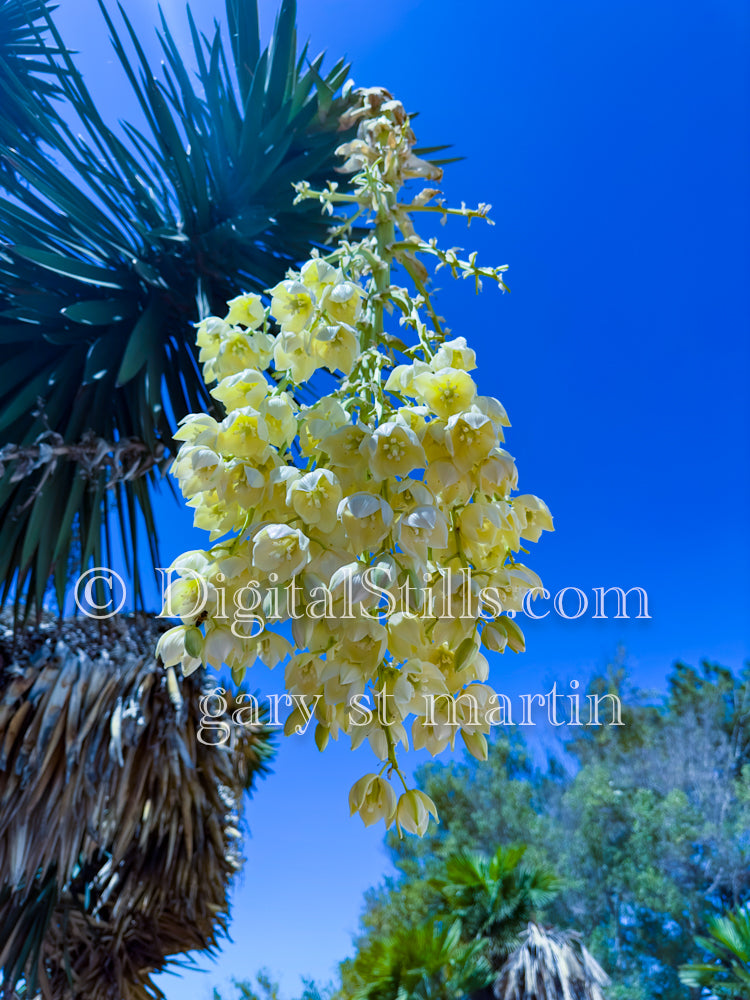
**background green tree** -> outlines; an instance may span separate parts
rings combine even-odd
[[[528,843],[527,861],[554,868],[564,889],[544,908],[543,919],[580,932],[612,979],[609,997],[677,1000],[690,994],[678,974],[679,965],[700,959],[702,951],[694,939],[712,918],[750,898],[750,770],[748,758],[750,670],[736,675],[722,667],[704,662],[698,670],[678,663],[670,676],[667,695],[660,699],[630,687],[624,669],[617,667],[591,681],[590,692],[614,691],[622,696],[624,727],[583,728],[541,767],[516,731],[503,732],[491,746],[488,762],[431,763],[420,770],[418,783],[436,802],[442,820],[420,841],[386,837],[398,874],[367,894],[357,949],[367,949],[369,942],[398,925],[410,909],[425,917],[435,905],[431,880],[445,855],[457,849],[491,850],[498,844]]]

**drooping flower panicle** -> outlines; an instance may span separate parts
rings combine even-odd
[[[269,291],[269,306],[254,294],[233,299],[224,318],[210,317],[198,325],[197,340],[206,381],[225,414],[220,420],[202,412],[185,417],[176,436],[182,442],[172,467],[198,526],[210,533],[211,548],[178,557],[164,611],[183,620],[161,639],[158,652],[167,663],[181,662],[186,673],[202,664],[229,665],[237,683],[258,658],[270,668],[286,659],[285,687],[296,700],[285,727],[289,733],[314,716],[318,747],[344,732],[356,747],[366,739],[381,762],[380,772],[363,777],[350,792],[350,806],[368,824],[378,819],[421,836],[436,809],[423,793],[408,789],[398,799],[388,779],[401,774],[396,751],[411,744],[435,754],[454,744],[459,731],[469,752],[482,760],[497,704],[482,650],[523,649],[522,633],[506,612],[521,611],[523,599],[542,585],[536,574],[516,559],[524,543],[553,527],[548,508],[535,495],[512,496],[517,487],[516,463],[503,446],[508,417],[498,399],[481,395],[471,374],[477,358],[463,337],[449,338],[431,302],[425,260],[451,268],[452,274],[501,282],[505,268],[485,268],[418,236],[411,216],[420,211],[485,218],[488,208],[449,210],[428,187],[408,202],[398,201],[402,184],[413,178],[438,181],[442,171],[415,155],[411,124],[401,104],[380,88],[358,91],[344,127],[358,123],[357,138],[340,147],[345,172],[355,172],[349,192],[332,183],[321,193],[299,183],[297,199],[317,198],[331,215],[335,206],[352,210],[336,220],[334,250],[318,254]],[[310,380],[322,368],[334,388],[308,404]],[[291,620],[294,649],[276,630]],[[405,272],[409,287],[392,283],[397,265]],[[353,225],[370,221],[363,237],[352,241]]]

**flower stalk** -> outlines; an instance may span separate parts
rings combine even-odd
[[[491,725],[502,720],[482,647],[522,649],[520,629],[506,617],[542,587],[536,573],[514,560],[523,540],[534,541],[553,524],[543,500],[518,494],[515,462],[502,446],[508,418],[498,399],[480,395],[471,374],[477,359],[463,336],[449,340],[432,300],[430,264],[480,285],[490,279],[502,289],[505,267],[487,267],[418,234],[411,215],[419,211],[488,221],[489,206],[447,208],[433,186],[399,201],[402,188],[411,181],[439,182],[442,170],[414,154],[415,138],[403,106],[382,88],[359,90],[341,128],[357,127],[357,137],[341,146],[342,172],[353,174],[350,191],[297,184],[297,200],[316,199],[332,218],[330,254],[313,256],[268,293],[269,303],[252,294],[232,300],[225,318],[210,317],[197,326],[205,381],[227,414],[220,422],[205,413],[187,416],[176,436],[183,443],[172,467],[198,526],[209,532],[211,547],[179,556],[165,606],[183,621],[161,639],[158,652],[167,666],[181,662],[184,671],[225,663],[238,681],[258,659],[268,666],[284,663],[286,689],[293,704],[284,731],[298,732],[314,718],[318,748],[344,734],[356,748],[366,740],[381,763],[380,772],[365,775],[350,792],[350,806],[367,824],[378,819],[420,836],[436,811],[432,801],[408,785],[397,756],[400,750],[425,748],[433,755],[453,746],[459,732],[470,754],[484,758]],[[311,381],[319,369],[334,377],[334,390],[316,397]],[[397,797],[389,782],[395,773],[406,790]],[[277,631],[291,621],[292,644]],[[355,220],[366,232],[353,240]]]

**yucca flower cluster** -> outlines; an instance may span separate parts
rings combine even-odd
[[[197,334],[204,377],[226,414],[220,421],[205,413],[187,416],[176,435],[182,443],[172,469],[200,527],[209,532],[213,547],[177,558],[164,609],[184,622],[163,636],[157,651],[166,665],[181,663],[185,674],[204,664],[229,666],[237,683],[258,659],[270,668],[285,661],[285,684],[292,707],[284,731],[301,731],[313,720],[319,749],[344,732],[356,748],[366,739],[381,764],[352,787],[349,806],[368,824],[382,818],[402,831],[423,834],[436,808],[425,794],[407,787],[397,759],[397,748],[425,748],[433,755],[453,746],[458,732],[470,753],[483,760],[496,703],[483,650],[523,649],[523,635],[507,611],[519,611],[527,594],[542,585],[534,573],[515,558],[525,543],[553,527],[547,506],[533,495],[516,495],[517,473],[513,458],[502,446],[509,421],[499,400],[479,394],[474,380],[475,354],[463,337],[449,337],[431,301],[425,259],[465,277],[501,282],[505,267],[487,268],[418,236],[412,220],[417,211],[485,218],[489,207],[448,209],[427,186],[410,201],[398,201],[401,188],[409,179],[440,180],[441,170],[414,154],[414,136],[402,105],[381,88],[355,91],[356,104],[342,126],[358,125],[357,138],[339,148],[353,184],[345,193],[333,182],[324,192],[297,185],[298,199],[318,198],[329,215],[343,206],[332,232],[336,247],[327,255],[317,253],[269,292],[269,306],[254,294],[234,298],[225,317],[201,321]],[[320,369],[315,383],[326,380],[332,391],[312,390],[309,382]],[[291,620],[292,645],[278,629]],[[394,774],[404,783],[399,797],[391,785]],[[405,284],[394,283],[396,268]]]

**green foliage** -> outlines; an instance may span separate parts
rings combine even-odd
[[[399,874],[368,894],[357,947],[360,952],[379,935],[399,925],[411,905],[420,919],[435,909],[436,873],[441,858],[453,852],[529,843],[526,858],[531,865],[552,866],[564,884],[561,892],[544,906],[544,920],[579,930],[614,982],[606,994],[613,1000],[683,1000],[689,995],[677,968],[702,957],[694,935],[715,916],[743,904],[750,896],[750,669],[738,675],[707,662],[698,670],[679,663],[671,674],[667,696],[660,701],[630,687],[620,667],[592,680],[591,692],[611,691],[622,697],[624,726],[574,729],[559,759],[549,758],[545,768],[535,765],[518,732],[503,733],[491,746],[487,763],[430,764],[419,771],[418,783],[437,805],[442,821],[422,841],[386,839]]]
[[[374,941],[365,961],[354,968],[353,991],[349,995],[355,1000],[454,1000],[460,1000],[485,986],[491,977],[490,966],[484,954],[484,943],[480,941],[466,942],[462,940],[460,923],[456,922],[448,924],[433,919],[416,927],[402,930],[388,937]]]
[[[748,1000],[750,996],[750,912],[746,907],[710,920],[707,937],[697,936],[696,943],[709,954],[711,962],[681,966],[680,979],[689,987],[707,989],[713,996],[722,1000]]]
[[[156,561],[150,491],[176,422],[188,412],[210,409],[212,403],[198,370],[191,322],[208,313],[223,313],[226,301],[241,291],[260,291],[282,278],[287,268],[325,240],[327,223],[314,203],[293,206],[292,182],[305,179],[320,186],[333,175],[338,120],[345,101],[333,99],[349,69],[341,60],[323,76],[321,55],[308,61],[306,50],[297,55],[294,0],[283,0],[269,46],[261,51],[256,3],[232,0],[225,3],[232,44],[226,46],[218,24],[208,36],[200,32],[188,9],[197,84],[163,17],[159,37],[164,56],[162,79],[158,79],[122,6],[122,33],[101,3],[127,83],[137,97],[145,126],[107,124],[42,2],[12,4],[0,5],[0,74],[4,93],[21,99],[31,72],[43,99],[4,106],[19,127],[0,130],[0,161],[10,167],[0,206],[0,334],[4,358],[0,368],[0,574],[3,600],[14,582],[19,601],[42,600],[51,573],[61,603],[72,549],[80,547],[80,565],[110,561],[110,513],[114,506],[135,591],[139,592],[137,539],[141,517]],[[33,62],[3,59],[3,15],[10,10],[14,52],[34,51]],[[33,21],[45,16],[50,46],[17,14],[22,8]],[[64,99],[53,104],[44,94],[53,85]],[[46,61],[52,83],[39,76]]]
[[[20,134],[31,140],[37,135],[39,112],[49,109],[49,99],[61,93],[57,83],[58,73],[49,63],[48,56],[57,52],[43,37],[44,23],[50,9],[47,0],[0,0],[0,91],[2,98],[0,105],[0,135],[3,145],[13,145]],[[7,183],[7,165],[0,160],[0,182]]]
[[[559,881],[550,869],[531,866],[524,862],[526,845],[499,847],[491,857],[464,849],[449,854],[430,882],[442,898],[441,915],[445,918],[452,915],[459,919],[463,937],[469,940],[483,940],[487,943],[486,953],[494,970],[498,969],[505,958],[519,942],[518,933],[532,918],[537,911],[551,901],[560,889]]]
[[[217,989],[213,989],[213,1000],[281,1000],[279,985],[273,979],[268,971],[263,969],[256,974],[255,983],[249,980],[239,981],[233,978],[232,982],[237,994],[231,998],[223,997]],[[312,980],[303,978],[303,990],[298,1000],[329,1000],[331,993],[330,988],[320,987]]]
[[[512,950],[519,944],[525,926],[559,889],[558,881],[549,869],[536,867],[525,862],[525,846],[498,849],[490,856],[462,848],[431,860],[429,877],[407,880],[380,900],[380,915],[387,914],[387,921],[370,921],[365,934],[359,940],[356,958],[342,964],[342,997],[357,1000],[406,1000],[411,997],[461,998],[488,985]]]

